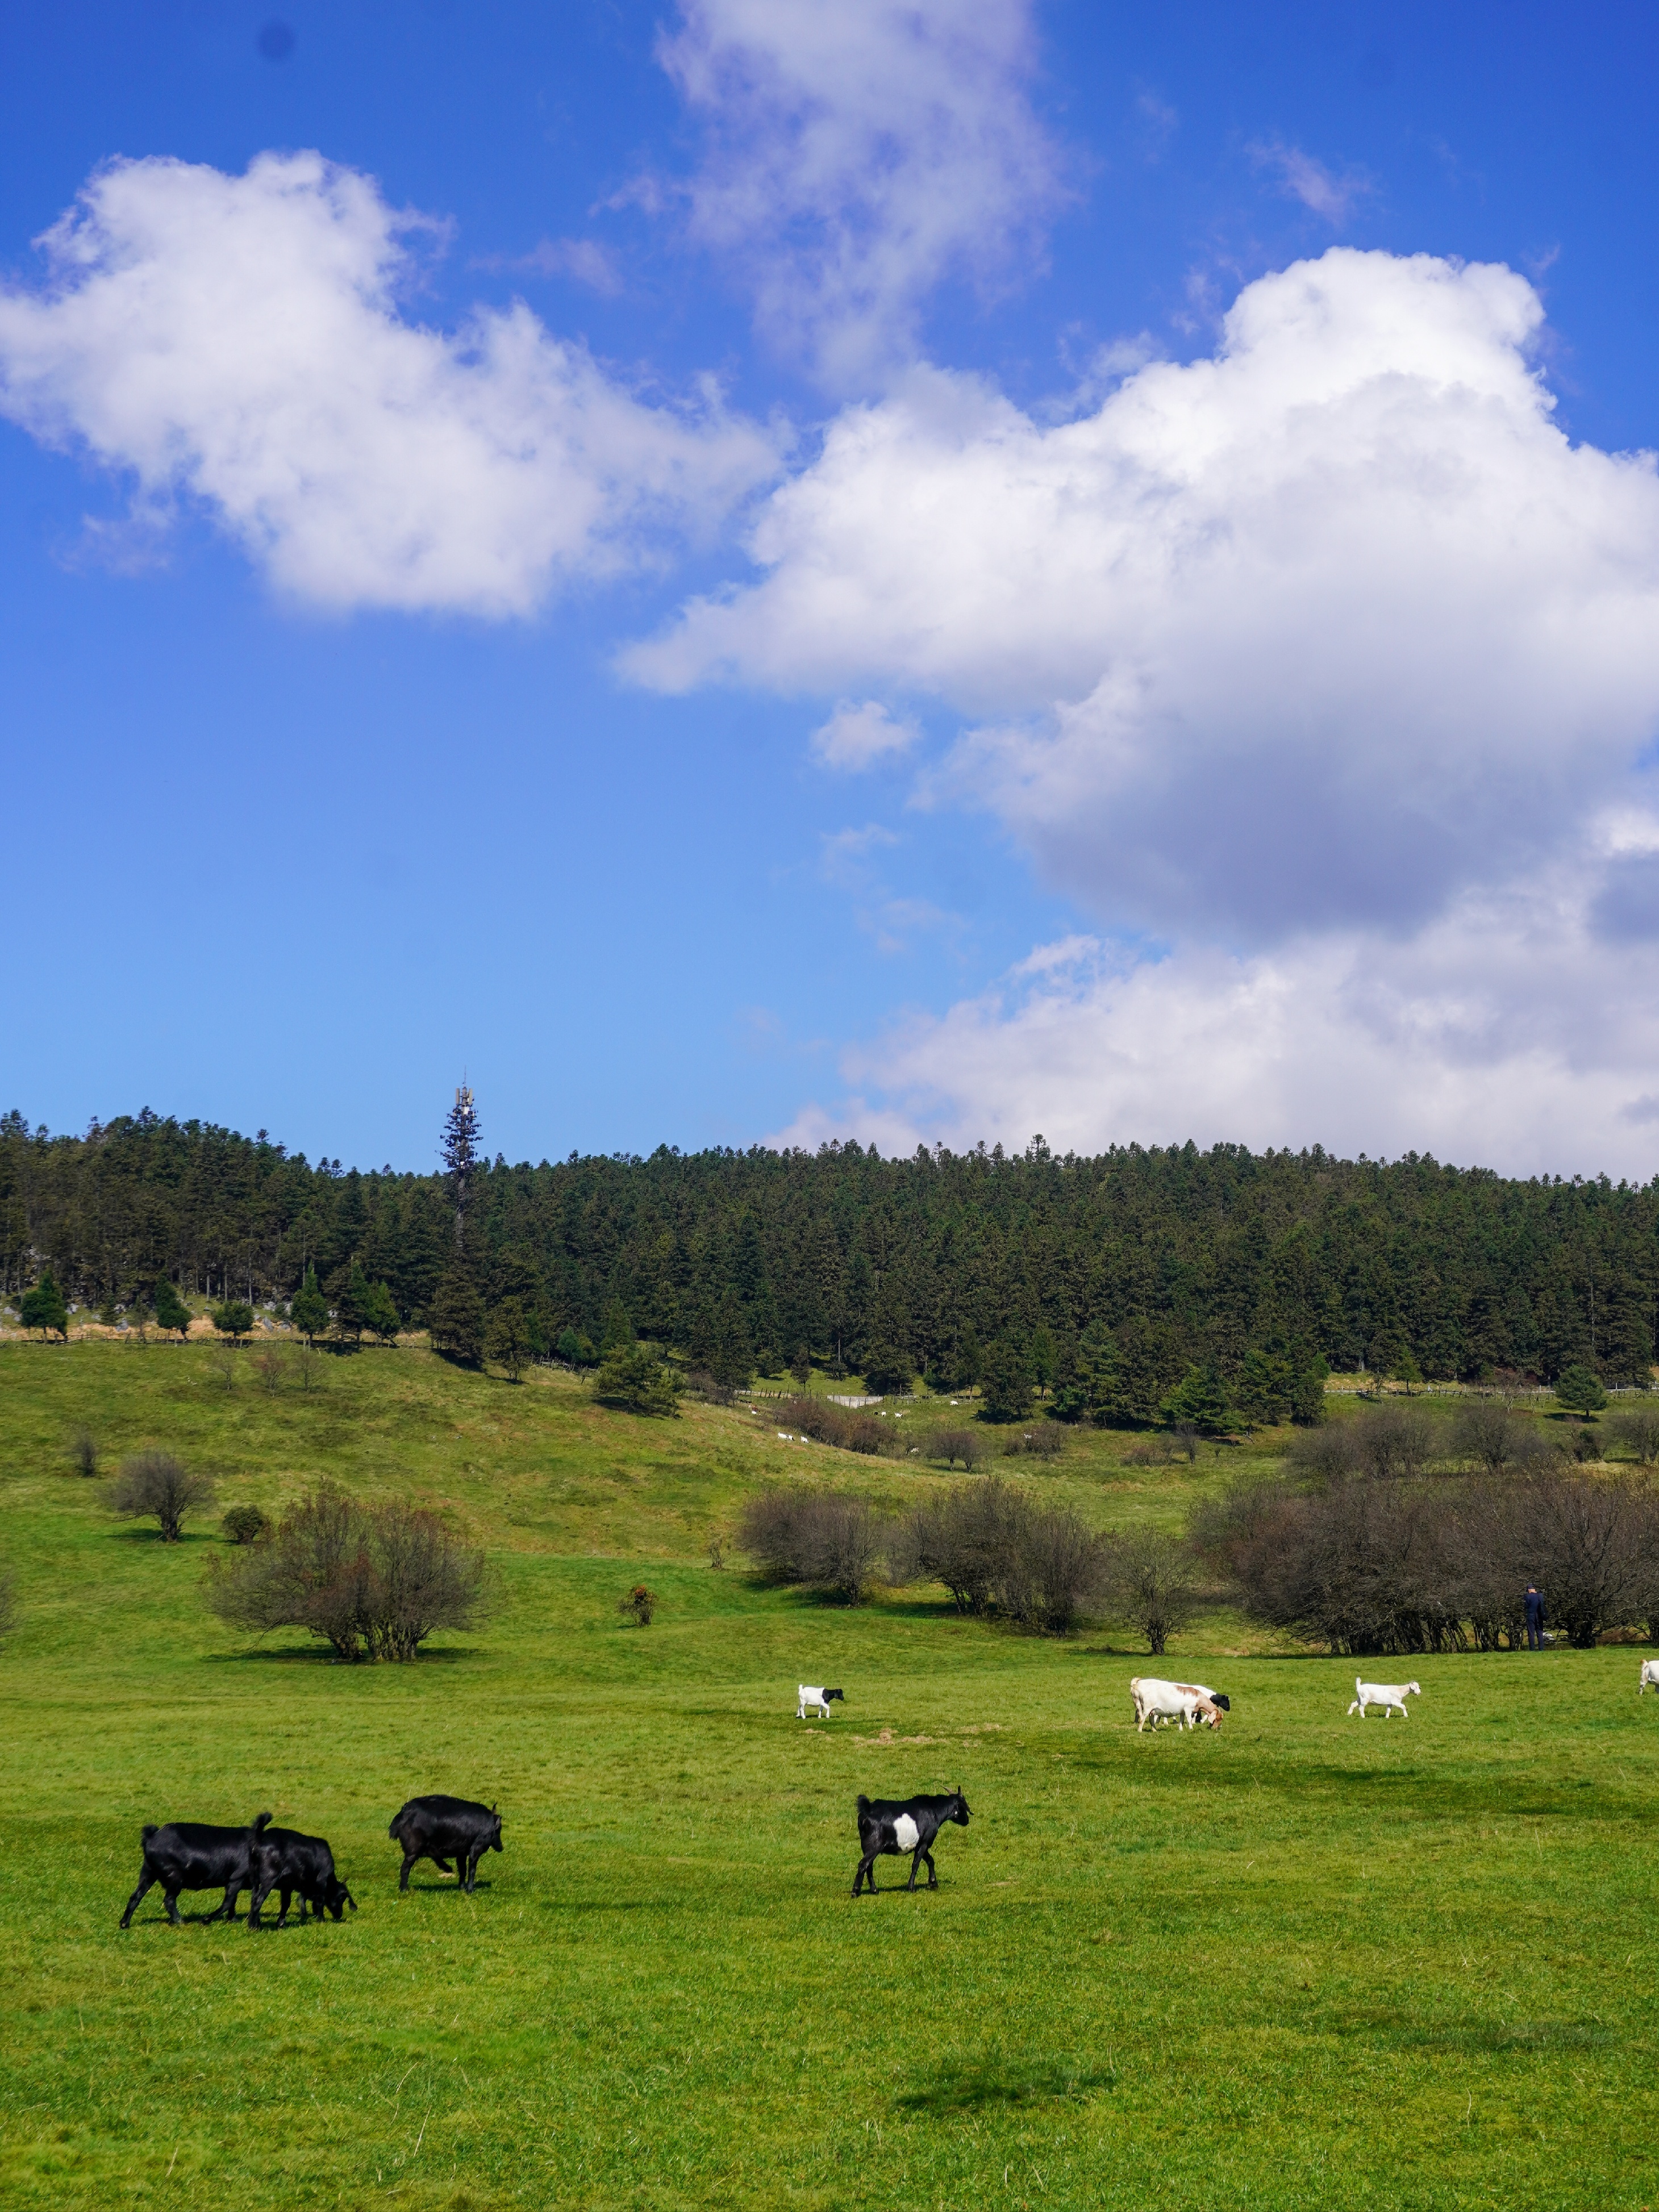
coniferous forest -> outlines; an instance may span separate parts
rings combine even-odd
[[[288,1152],[279,1142],[143,1112],[65,1138],[9,1113],[0,1123],[0,1287],[13,1298],[49,1273],[69,1301],[104,1312],[155,1301],[162,1279],[186,1295],[287,1303],[311,1273],[335,1308],[384,1283],[403,1324],[434,1326],[442,1311],[463,1311],[462,1340],[505,1305],[526,1317],[531,1349],[579,1353],[638,1335],[732,1378],[801,1364],[965,1384],[1012,1361],[1073,1415],[1150,1419],[1174,1383],[1198,1370],[1255,1418],[1279,1418],[1310,1405],[1327,1368],[1465,1378],[1510,1368],[1549,1379],[1585,1364],[1612,1384],[1649,1378],[1659,1284],[1659,1184],[1510,1178],[1413,1156],[1389,1163],[1219,1146],[1116,1147],[1095,1158],[1055,1157],[1039,1137],[1015,1157],[998,1148],[888,1159],[855,1142],[806,1151],[677,1151],[514,1164],[473,1152],[471,1123],[434,1174],[364,1171]]]

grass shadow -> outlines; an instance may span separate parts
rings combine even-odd
[[[1116,2088],[1116,2072],[1067,2061],[1036,2059],[1024,2064],[942,2065],[925,2081],[899,2095],[895,2100],[899,2110],[941,2117],[988,2110],[1028,2107],[1054,2101],[1080,2102]]]

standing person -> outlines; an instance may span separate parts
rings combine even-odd
[[[1529,1584],[1525,1594],[1524,1605],[1527,1638],[1528,1650],[1541,1650],[1543,1625],[1545,1615],[1545,1601],[1534,1584]]]

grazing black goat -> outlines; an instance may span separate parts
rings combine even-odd
[[[870,1893],[876,1893],[872,1864],[878,1856],[913,1852],[913,1863],[907,1888],[914,1892],[920,1864],[925,1860],[929,1871],[928,1888],[939,1887],[931,1847],[945,1821],[968,1826],[970,1810],[960,1789],[945,1796],[922,1796],[902,1801],[872,1801],[861,1795],[857,1798],[857,1821],[862,1856],[855,1875],[853,1894],[856,1898],[866,1879]]]
[[[142,1828],[143,1863],[139,1882],[129,1899],[119,1924],[124,1930],[147,1891],[158,1882],[162,1886],[168,1919],[175,1926],[181,1924],[176,1902],[179,1892],[224,1887],[224,1899],[207,1920],[234,1917],[240,1891],[253,1886],[252,1858],[258,1842],[273,1816],[267,1811],[243,1829],[185,1821]]]
[[[400,1893],[407,1891],[410,1869],[420,1857],[431,1857],[442,1874],[451,1871],[447,1861],[453,1857],[462,1886],[470,1893],[474,1887],[477,1862],[486,1850],[502,1850],[501,1818],[495,1808],[442,1795],[431,1795],[408,1801],[390,1825],[388,1834],[401,1845],[404,1854],[399,1884]]]
[[[355,1913],[357,1908],[347,1886],[337,1877],[331,1848],[325,1840],[283,1829],[270,1829],[264,1833],[253,1851],[253,1893],[248,1919],[249,1928],[259,1927],[262,1907],[273,1888],[280,1892],[279,1929],[285,1925],[293,1894],[300,1895],[301,1923],[307,1918],[307,1908],[319,1921],[328,1911],[338,1923],[348,1903]]]

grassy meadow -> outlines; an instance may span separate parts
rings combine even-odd
[[[1370,1666],[1422,1681],[1407,1723],[1346,1720],[1353,1664],[1276,1649],[1226,1613],[1200,1620],[1156,1670],[1121,1631],[1052,1643],[956,1620],[938,1590],[893,1594],[854,1612],[763,1589],[708,1553],[759,1481],[835,1477],[895,1503],[954,1476],[781,1443],[763,1417],[697,1405],[660,1424],[597,1409],[575,1378],[537,1371],[520,1385],[452,1370],[411,1346],[321,1360],[319,1387],[266,1391],[204,1346],[0,1345],[0,1555],[17,1577],[21,1623],[0,1647],[0,2198],[9,2206],[641,2206],[1269,2208],[1643,2207],[1659,2203],[1659,2090],[1646,2036],[1656,1972],[1659,1698],[1637,1699],[1635,1650],[1437,1658]],[[205,1612],[198,1584],[226,1505],[276,1506],[320,1474],[439,1504],[489,1547],[499,1581],[493,1618],[403,1668],[339,1668],[303,1638],[242,1638]],[[339,1925],[168,1928],[155,1890],[120,1934],[143,1820],[246,1819],[259,1809],[329,1839],[362,1909]],[[154,1443],[215,1474],[220,1502],[179,1547],[112,1517],[68,1455],[84,1425],[106,1458]],[[943,1836],[937,1893],[896,1894],[905,1862],[880,1862],[881,1896],[853,1903],[854,1797],[961,1785],[975,1819]],[[469,1899],[424,1864],[402,1899],[386,1823],[406,1796],[435,1788],[501,1802],[506,1838]],[[1021,1474],[1101,1524],[1180,1516],[1222,1467],[1126,1468],[1126,1438],[1091,1433],[1053,1470]],[[1140,1670],[1197,1674],[1234,1698],[1223,1731],[1135,1736],[1126,1685]],[[829,1726],[795,1722],[800,1679],[846,1686]],[[641,1578],[662,1600],[649,1629],[623,1625],[617,1600]]]

